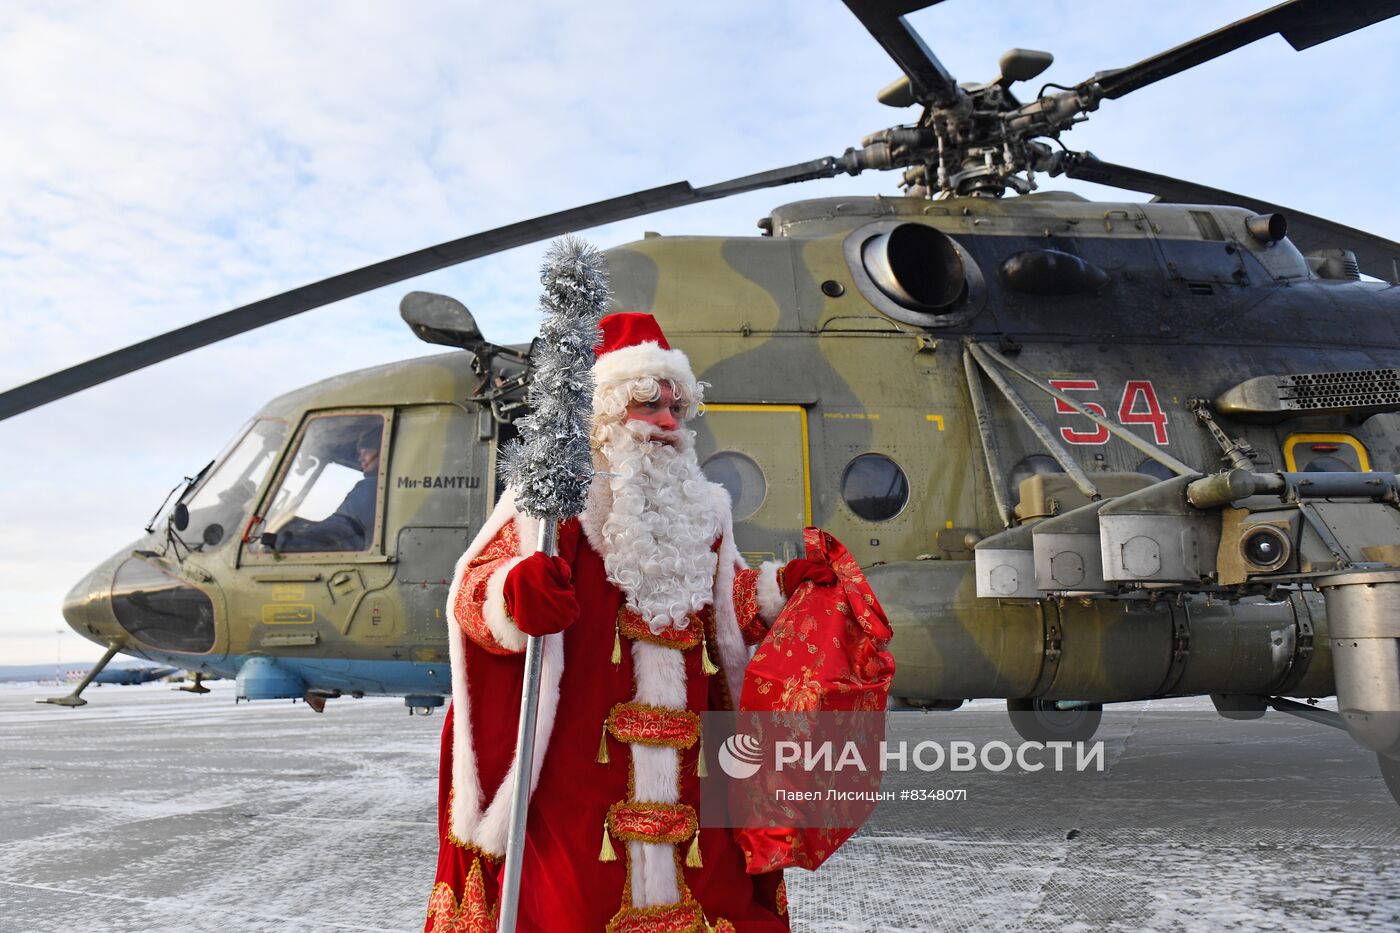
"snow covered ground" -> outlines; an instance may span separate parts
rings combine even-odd
[[[1370,930],[1400,927],[1400,809],[1389,799],[1371,757],[1340,732],[1277,714],[1252,722],[1225,722],[1199,701],[1162,701],[1113,710],[1104,716],[1105,770],[1078,774],[906,773],[886,776],[886,789],[965,789],[966,801],[882,805],[865,829],[817,874],[788,873],[795,929],[817,933],[886,930]],[[202,698],[174,692],[164,684],[91,689],[89,706],[73,711],[34,704],[55,688],[0,684],[0,931],[409,931],[420,927],[435,860],[435,760],[441,717],[409,717],[398,699],[337,700],[320,717],[291,702],[234,705],[229,682]],[[891,738],[1016,742],[995,703],[949,713],[896,713]]]

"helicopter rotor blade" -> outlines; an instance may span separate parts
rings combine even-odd
[[[1288,219],[1287,237],[1304,253],[1330,248],[1343,247],[1354,251],[1361,272],[1385,281],[1392,281],[1396,275],[1395,262],[1400,261],[1400,243],[1288,207],[1195,183],[1126,166],[1105,162],[1085,153],[1065,161],[1065,174],[1072,178],[1150,194],[1172,203],[1240,206],[1260,213],[1280,213]]]
[[[495,228],[340,274],[230,310],[115,351],[0,393],[0,420],[182,354],[316,308],[433,271],[567,233],[587,229],[677,207],[708,201],[770,187],[833,176],[841,172],[856,173],[849,160],[826,157],[697,188],[686,181],[644,190]]]
[[[908,13],[935,5],[943,0],[844,0],[846,5],[909,78],[914,100],[943,107],[955,104],[961,91],[953,77],[904,18]]]
[[[1291,0],[1243,19],[1127,67],[1099,73],[1080,85],[1081,90],[1097,83],[1105,98],[1116,99],[1145,86],[1198,65],[1278,32],[1295,50],[1303,50],[1400,14],[1400,0]]]

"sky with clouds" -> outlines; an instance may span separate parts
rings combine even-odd
[[[428,2],[9,2],[0,11],[0,389],[15,385],[228,308],[358,266],[523,218],[681,179],[700,185],[843,151],[867,133],[911,118],[874,101],[898,70],[838,0],[544,3]],[[0,664],[95,658],[101,650],[68,631],[59,612],[64,593],[94,565],[136,538],[169,489],[201,466],[271,396],[336,373],[425,353],[397,316],[398,299],[411,288],[448,293],[467,303],[492,341],[527,341],[535,329],[539,246],[529,246],[312,311],[0,423]],[[1103,106],[1064,141],[1108,159],[1275,201],[1400,240],[1392,89],[1400,86],[1400,19],[1298,54],[1277,36]],[[959,80],[989,80],[1010,46],[1052,50],[1057,61],[1042,79],[1072,84],[1100,70],[1129,64],[1264,6],[1226,0],[1159,3],[1088,0],[986,3],[950,0],[910,19]],[[773,205],[805,197],[896,192],[894,175],[863,175],[762,192],[613,225],[588,234],[603,247],[638,239],[643,232],[748,235]],[[1091,185],[1052,183],[1093,197],[1132,199]]]

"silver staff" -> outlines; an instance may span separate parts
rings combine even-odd
[[[518,421],[520,439],[503,452],[503,469],[507,482],[516,489],[519,510],[541,521],[538,549],[550,556],[557,554],[557,524],[582,512],[593,467],[589,437],[593,384],[594,348],[600,339],[598,326],[609,300],[607,269],[601,252],[572,235],[550,244],[540,278],[545,289],[540,302],[545,315],[532,359],[534,371],[527,398],[531,413]],[[533,762],[541,670],[543,638],[531,636],[527,642],[517,745],[518,767],[514,786],[499,909],[499,932],[510,933],[515,930]]]

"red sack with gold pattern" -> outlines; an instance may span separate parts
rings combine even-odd
[[[814,527],[804,529],[805,558],[831,566],[838,578],[834,586],[803,583],[790,598],[746,668],[739,707],[741,711],[776,711],[785,713],[839,711],[881,713],[885,710],[896,665],[887,648],[892,632],[884,612],[854,558],[836,538]],[[734,830],[746,855],[747,871],[755,874],[792,866],[814,870],[860,827],[802,828],[746,827]],[[861,819],[873,809],[873,801]]]

